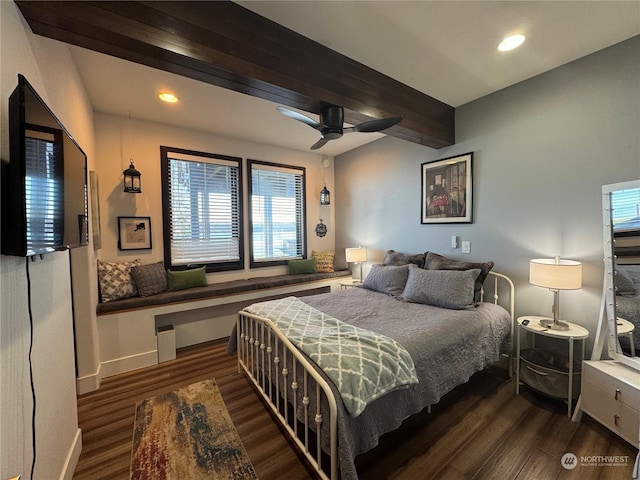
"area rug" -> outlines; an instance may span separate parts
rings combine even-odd
[[[135,480],[166,480],[231,479],[238,480],[258,478],[235,428],[214,380],[207,380],[142,401],[137,404],[134,428],[130,479]]]

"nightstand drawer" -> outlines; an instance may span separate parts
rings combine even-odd
[[[611,396],[603,392],[590,383],[583,382],[582,395],[582,409],[591,416],[623,438],[633,444],[637,442],[640,423],[639,412],[627,405],[617,401]]]
[[[587,361],[583,366],[583,382],[597,387],[608,398],[610,398],[618,403],[624,404],[636,411],[640,411],[640,389],[629,384],[619,378],[614,377],[602,367],[607,367],[606,364],[599,363],[599,368]]]

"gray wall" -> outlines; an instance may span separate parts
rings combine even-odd
[[[583,262],[583,289],[561,292],[561,316],[584,326],[593,333],[588,346],[593,342],[599,313],[603,269],[601,185],[640,177],[640,36],[629,40],[458,108],[456,112],[456,145],[437,150],[387,137],[337,157],[335,163],[336,246],[338,250],[359,244],[369,248],[369,264],[379,262],[388,248],[412,253],[430,250],[454,258],[469,260],[495,260],[495,270],[508,274],[516,284],[516,315],[550,315],[553,297],[550,291],[528,284],[528,261],[533,258],[559,256]],[[420,164],[472,151],[474,155],[474,208],[472,224],[424,225],[420,223]],[[449,247],[452,234],[471,242],[471,254],[465,255]]]

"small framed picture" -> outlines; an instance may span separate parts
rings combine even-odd
[[[421,224],[452,223],[472,223],[473,189],[473,177],[472,173],[473,163],[473,153],[466,154],[421,164],[422,191],[421,208]]]
[[[150,217],[118,217],[118,229],[119,235],[118,248],[122,250],[152,249],[151,234],[151,226]]]

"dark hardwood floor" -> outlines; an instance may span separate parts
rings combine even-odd
[[[453,391],[434,407],[430,415],[425,412],[408,419],[400,429],[383,437],[378,447],[356,459],[360,479],[456,479],[542,480],[579,478],[583,480],[630,479],[636,449],[585,415],[580,423],[573,423],[566,416],[566,405],[522,389],[522,395],[516,397],[514,379],[506,380],[504,370],[496,369],[476,374],[467,384]],[[182,349],[174,361],[104,379],[99,390],[78,397],[79,422],[83,436],[83,448],[74,479],[128,479],[135,405],[138,401],[208,378],[215,378],[230,414],[260,479],[264,480],[313,478],[295,451],[285,439],[245,377],[238,373],[235,358],[226,354],[226,342],[219,341]],[[625,455],[629,459],[621,465],[581,465],[581,456]],[[572,470],[565,470],[559,460],[568,451],[578,457],[578,466]]]

